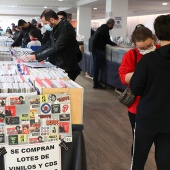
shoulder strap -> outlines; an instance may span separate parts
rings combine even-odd
[[[133,49],[135,58],[135,68],[137,64],[137,54],[135,49]]]

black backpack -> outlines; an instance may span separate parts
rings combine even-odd
[[[82,59],[82,53],[79,47],[78,41],[77,43],[77,47],[76,45],[77,49],[76,47],[77,57],[77,63],[79,63]]]

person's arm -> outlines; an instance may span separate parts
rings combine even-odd
[[[111,41],[110,36],[108,30],[106,33],[106,43],[112,46],[117,46],[117,44]]]
[[[122,84],[127,85],[131,82],[130,81],[135,69],[135,60],[134,60],[135,58],[133,50],[129,50],[129,51],[124,54],[126,55],[124,55],[120,66],[118,72],[119,72],[119,76],[122,83]]]
[[[126,84],[129,84],[132,77],[134,73],[135,72],[130,72],[132,73],[127,73],[125,76],[125,80]]]
[[[21,42],[22,44],[23,32],[21,31],[18,36],[11,45],[11,47],[20,46]]]
[[[71,27],[66,27],[62,28],[61,32],[58,38],[56,40],[54,36],[54,40],[52,40],[56,42],[52,43],[50,47],[40,52],[36,52],[35,54],[36,58],[36,60],[41,60],[43,57],[44,59],[48,56],[50,56],[57,53],[62,50],[66,47],[69,42],[70,44],[73,36],[73,31]]]
[[[132,91],[133,94],[137,96],[141,96],[145,88],[147,79],[147,64],[144,58],[145,56],[139,61],[139,62],[136,67],[135,70],[135,71],[130,81],[130,87]]]

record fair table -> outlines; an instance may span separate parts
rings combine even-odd
[[[86,159],[85,146],[83,134],[83,96],[84,90],[81,86],[69,79],[66,73],[61,69],[54,66],[47,62],[40,62],[42,63],[35,62],[23,63],[20,59],[23,54],[29,53],[33,52],[28,49],[14,48],[10,53],[12,54],[10,61],[5,61],[5,57],[0,63],[0,67],[1,71],[0,76],[0,91],[1,89],[0,98],[0,170],[27,170],[31,169],[40,170],[87,170]],[[10,52],[3,47],[0,51]]]

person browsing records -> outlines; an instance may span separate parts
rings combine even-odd
[[[76,34],[72,25],[65,18],[59,19],[57,15],[54,11],[50,9],[46,9],[41,15],[41,21],[44,25],[46,29],[46,30],[51,31],[51,36],[48,42],[34,53],[35,54],[29,55],[25,55],[21,58],[25,61],[31,61],[36,60],[40,61],[48,58],[50,63],[65,70],[66,73],[68,73],[68,77],[73,80],[77,79],[76,78],[80,73],[80,68],[77,62],[77,47]]]
[[[24,21],[26,20],[20,19],[18,22],[18,27],[22,28],[21,29],[20,33],[16,39],[14,41],[11,46],[11,47],[15,47],[20,45],[22,42],[22,47],[25,48],[26,48],[28,43],[30,42],[29,33],[32,30],[34,30],[36,34],[37,39],[41,42],[42,38],[40,33],[38,29],[33,25],[31,23]]]

